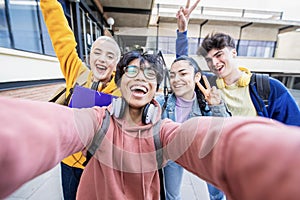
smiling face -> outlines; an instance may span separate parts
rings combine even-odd
[[[237,68],[234,61],[234,57],[236,57],[236,50],[229,47],[226,47],[222,49],[215,49],[210,50],[205,58],[208,66],[212,72],[221,78],[225,78],[231,75]]]
[[[94,78],[93,82],[94,81],[108,82],[111,78],[112,72],[115,71],[117,63],[119,60],[119,50],[120,52],[118,45],[114,42],[110,40],[99,38],[94,42],[90,55],[90,63],[91,69],[93,73]]]
[[[172,64],[170,71],[170,85],[174,93],[177,97],[181,97],[185,99],[190,100],[192,99],[194,95],[195,83],[195,71],[193,67],[191,66],[187,60],[181,60]]]
[[[140,61],[139,59],[135,59],[130,62],[129,62],[128,66],[136,66],[140,68],[141,68],[136,76],[132,78],[125,73],[130,73],[130,71],[125,72],[122,76],[120,85],[120,89],[122,94],[122,96],[129,105],[129,107],[137,109],[141,109],[148,103],[152,100],[155,94],[157,85],[157,78],[151,79],[149,79],[145,77],[143,69],[150,67],[149,63],[146,61],[141,65]]]

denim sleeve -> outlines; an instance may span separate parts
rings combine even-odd
[[[228,109],[224,102],[220,103],[222,104],[216,105],[211,105],[209,106],[212,112],[212,116],[223,117],[230,117],[231,115],[231,114]]]
[[[299,106],[298,106],[296,101],[290,92],[279,80],[272,78],[270,78],[270,86],[271,88],[269,100],[269,106],[267,107],[269,115],[269,117],[276,120],[289,125],[300,126],[300,111]]]
[[[183,32],[179,32],[177,29],[176,47],[176,58],[181,56],[184,55],[188,56],[188,46],[187,31]]]

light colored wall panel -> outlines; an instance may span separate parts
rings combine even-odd
[[[176,37],[177,24],[175,23],[160,23],[159,26],[159,36],[169,36]]]
[[[135,36],[156,36],[157,30],[157,28],[156,27],[142,28],[125,27],[124,27],[121,27],[117,29],[119,30],[115,32],[116,35],[120,35]]]
[[[225,26],[209,25],[204,25],[202,28],[201,38],[203,38],[207,35],[213,33],[220,32],[228,34],[233,37],[233,38],[238,39],[239,35],[239,32],[240,28],[236,26]]]
[[[294,32],[290,32],[282,34],[279,35],[278,43],[278,47],[276,51],[276,57],[279,58],[298,59],[300,59],[300,32],[296,32],[296,31]],[[300,66],[298,66],[299,68],[299,72],[300,70]]]
[[[188,37],[190,37],[199,38],[200,30],[200,25],[193,24],[189,24],[191,25],[188,25]]]
[[[275,41],[277,40],[277,36],[278,32],[277,29],[272,28],[256,27],[245,27],[242,32],[241,39],[246,40],[252,40],[269,41]]]
[[[140,36],[146,36],[144,35],[151,36],[155,36],[156,38],[157,28],[155,27],[141,28],[121,27],[114,33],[117,35],[124,35],[131,36],[129,35]],[[159,36],[169,36],[176,37],[177,24],[173,23],[170,24],[166,23],[160,23],[159,26]],[[191,24],[188,28],[188,37],[199,37],[199,35],[200,25]]]
[[[55,79],[60,78],[64,78],[61,72],[59,63],[57,58],[53,57],[21,51],[14,50],[5,48],[0,48],[0,65],[3,69],[0,75],[0,82],[24,81],[32,80]]]
[[[162,36],[170,36],[174,37],[178,36],[176,34],[177,28],[177,24],[171,23],[172,24],[166,23],[160,23],[159,28],[159,35]],[[200,25],[192,24],[191,23],[188,27],[188,37],[197,37],[198,39],[199,35]]]

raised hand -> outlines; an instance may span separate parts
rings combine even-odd
[[[180,8],[177,12],[176,16],[177,20],[177,23],[179,32],[183,32],[187,30],[187,27],[189,20],[190,15],[192,12],[197,6],[200,1],[201,0],[196,0],[196,2],[191,6],[193,7],[189,8],[190,6],[190,0],[187,0],[187,2],[185,8],[181,7]]]
[[[221,102],[221,95],[217,88],[215,86],[211,87],[206,76],[204,75],[202,75],[202,78],[204,82],[205,86],[204,88],[198,80],[196,83],[201,92],[204,94],[205,98],[209,105],[219,105]]]

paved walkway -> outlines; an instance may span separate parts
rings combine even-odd
[[[63,199],[62,195],[60,175],[60,165],[57,165],[56,167],[42,175],[28,182],[10,196],[6,200],[48,200],[61,200]],[[182,200],[209,200],[206,183],[189,172],[185,171],[183,176],[182,193]]]
[[[183,183],[181,189],[182,196],[182,200],[209,200],[209,198],[207,186],[206,182],[189,172],[185,170],[184,173],[183,179]]]

